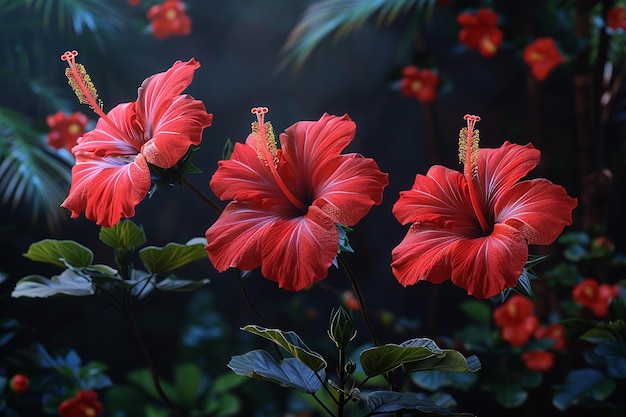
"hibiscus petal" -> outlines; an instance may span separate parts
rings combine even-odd
[[[305,216],[280,220],[273,224],[272,228],[264,237],[262,249],[263,254],[262,269],[263,276],[278,283],[281,288],[292,291],[299,291],[326,277],[330,266],[337,253],[339,241],[335,223],[316,207],[311,206]]]
[[[232,267],[244,270],[251,270],[261,265],[262,258],[261,253],[264,236],[275,222],[282,220],[276,213],[262,209],[248,202],[235,201],[228,204],[217,220],[206,232],[207,244],[206,248],[209,258],[217,270],[222,272]]]
[[[337,223],[348,226],[352,226],[365,216],[374,204],[378,205],[382,202],[383,190],[388,184],[388,175],[380,171],[375,161],[357,154],[345,154],[319,166],[315,171],[313,178],[315,200],[313,204],[318,207]]]
[[[462,174],[458,172],[439,165],[430,168],[426,176],[418,174],[411,190],[401,192],[399,200],[394,204],[392,211],[400,223],[404,224],[416,222],[425,223],[434,223],[440,227],[453,228],[467,237],[473,237],[481,234],[481,228],[474,214],[469,195],[466,181]]]
[[[526,239],[529,244],[537,244],[544,245],[552,243],[560,234],[565,227],[572,224],[572,211],[577,205],[577,200],[568,196],[563,186],[556,185],[545,179],[535,179],[520,182],[502,193],[500,197],[495,203],[496,222],[508,224],[518,230]]]
[[[502,290],[516,286],[518,279],[521,274],[528,256],[528,249],[524,236],[514,228],[505,224],[496,224],[491,234],[481,238],[460,240],[454,248],[451,255],[452,267],[452,282],[456,285],[467,290],[469,295],[479,298],[488,298],[499,294]]]
[[[252,201],[262,206],[272,206],[276,209],[287,214],[295,208],[283,194],[265,163],[259,159],[256,152],[251,146],[240,143],[236,143],[230,159],[219,161],[218,168],[211,178],[210,185],[212,190],[220,200],[241,200]],[[299,214],[294,212],[293,216]]]
[[[136,205],[145,198],[150,188],[150,173],[146,162],[142,155],[137,155],[133,162],[129,162],[124,158],[116,158],[110,157],[78,160],[72,171],[72,183],[68,197],[61,205],[71,211],[71,218],[77,218],[84,209],[87,218],[104,227],[112,227],[122,218],[134,217]]]
[[[138,98],[136,102],[138,124],[143,127],[143,137],[147,142],[142,151],[148,162],[162,168],[170,168],[174,165],[184,156],[191,145],[200,144],[202,129],[211,125],[213,115],[207,114],[204,104],[188,95],[180,95],[185,88],[191,83],[195,71],[201,65],[193,58],[186,62],[176,61],[171,68],[165,72],[156,74],[144,80],[138,91]]]
[[[356,130],[356,124],[346,115],[341,117],[325,114],[317,121],[304,121],[298,122],[288,128],[280,136],[281,147],[285,159],[295,172],[296,176],[306,181],[311,179],[316,168],[328,160],[338,156],[354,137]],[[304,189],[311,189],[310,184],[303,183]]]
[[[144,142],[140,132],[136,128],[133,124],[135,117],[134,103],[123,103],[113,108],[107,115],[107,120],[100,118],[93,130],[86,133],[78,140],[78,144],[71,150],[79,159],[81,155],[86,155],[90,157],[98,156],[102,157],[113,156],[134,156],[138,154]]]
[[[487,212],[492,212],[494,203],[499,199],[501,194],[536,167],[540,159],[540,151],[536,149],[530,144],[523,146],[511,143],[507,141],[500,148],[494,149],[480,149],[478,159],[478,178],[479,188],[483,194],[483,198],[487,205]]]
[[[405,286],[412,285],[423,280],[438,284],[450,278],[452,269],[450,259],[451,252],[458,242],[465,238],[452,230],[428,228],[428,225],[413,224],[405,237],[399,245],[392,250],[392,272],[399,282]]]

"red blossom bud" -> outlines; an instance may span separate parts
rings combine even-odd
[[[18,394],[22,394],[28,391],[29,385],[30,384],[29,379],[25,375],[21,374],[15,374],[11,379],[9,384],[11,391]]]

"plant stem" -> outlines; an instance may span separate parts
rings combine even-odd
[[[371,340],[374,346],[378,346],[378,342],[375,333],[367,315],[365,306],[363,298],[355,276],[353,272],[341,254],[338,254],[337,257],[341,265],[344,269],[359,303],[362,316],[367,329],[370,335]]]
[[[175,417],[180,417],[181,415],[178,409],[164,391],[161,385],[155,363],[142,338],[138,330],[133,317],[130,296],[127,291],[124,295],[124,317],[130,328],[132,334],[144,357],[150,370],[154,387],[162,401],[167,405]]]
[[[223,212],[222,208],[211,199],[186,178],[184,178],[184,183],[204,202],[208,205],[219,215]]]

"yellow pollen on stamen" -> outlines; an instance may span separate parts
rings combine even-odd
[[[474,127],[475,123],[480,120],[480,116],[469,115],[465,115],[464,118],[467,122],[468,126],[461,129],[459,133],[459,162],[465,165],[465,174],[471,174],[472,177],[476,177],[478,172],[478,165],[477,167],[479,148],[479,130],[475,130]]]
[[[508,307],[508,310],[511,316],[516,316],[517,310],[516,306],[512,304],[511,303]]]
[[[167,20],[172,20],[176,18],[177,14],[176,10],[173,10],[171,9],[167,11],[165,16]]]
[[[68,79],[68,83],[72,88],[81,104],[88,104],[93,110],[97,112],[96,107],[102,110],[102,102],[98,97],[97,91],[93,83],[84,66],[75,62],[75,58],[78,54],[78,52],[74,50],[72,51],[67,51],[61,56],[61,60],[66,61],[70,67],[65,70],[65,73]]]
[[[278,152],[277,145],[272,125],[264,120],[264,116],[268,111],[268,107],[255,107],[250,111],[257,116],[257,121],[252,123],[253,146],[259,159],[268,167],[278,186],[289,201],[300,211],[306,212],[307,206],[296,197],[289,189],[281,177],[278,171]]]
[[[592,298],[595,294],[594,295],[594,291],[591,287],[587,286],[589,287],[585,287],[583,292],[587,297]]]

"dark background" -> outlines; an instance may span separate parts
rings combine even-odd
[[[533,142],[543,153],[543,161],[536,173],[565,186],[571,196],[580,196],[571,66],[561,65],[540,87],[531,82],[520,52],[511,41],[505,42],[495,57],[488,59],[457,45],[456,11],[438,7],[430,20],[421,26],[420,43],[406,34],[413,21],[402,15],[391,25],[378,27],[369,21],[358,31],[339,40],[325,42],[316,49],[300,70],[278,69],[285,41],[310,1],[186,1],[193,24],[191,35],[157,41],[146,31],[143,11],[120,0],[111,1],[124,17],[124,25],[115,38],[99,45],[68,33],[64,45],[53,45],[38,56],[50,79],[65,89],[64,64],[58,57],[67,49],[79,49],[78,61],[86,66],[108,111],[118,103],[136,100],[136,89],[147,76],[167,70],[174,61],[194,57],[202,64],[187,92],[203,102],[214,118],[212,127],[205,129],[201,148],[193,163],[203,171],[189,179],[210,196],[209,181],[226,140],[243,141],[250,130],[252,106],[269,106],[268,118],[278,133],[299,120],[316,120],[325,112],[338,115],[346,113],[357,123],[357,136],[347,150],[374,158],[390,179],[382,205],[373,208],[348,236],[356,253],[346,255],[362,287],[368,305],[374,311],[390,311],[423,324],[401,335],[389,332],[390,342],[450,333],[462,320],[454,304],[467,298],[464,292],[445,282],[438,290],[426,282],[403,290],[390,272],[391,252],[407,232],[390,213],[400,191],[410,188],[417,173],[425,173],[432,162],[456,168],[458,131],[467,112],[480,115],[481,147],[499,147],[505,139],[522,144]],[[93,249],[97,263],[113,264],[108,248],[97,240],[99,228],[83,217],[72,221],[67,213],[60,229],[50,230],[42,221],[32,225],[27,207],[13,210],[6,204],[0,206],[0,224],[13,230],[0,236],[2,259],[0,269],[9,275],[1,285],[0,315],[14,317],[33,328],[50,349],[66,348],[69,342],[86,361],[96,359],[110,365],[109,374],[117,381],[130,369],[144,364],[123,321],[105,305],[90,298],[14,299],[8,296],[18,278],[34,273],[53,274],[58,272],[21,257],[31,243],[46,238],[75,240]],[[144,226],[149,244],[158,246],[202,236],[217,216],[188,189],[164,188],[138,205],[134,221]],[[289,331],[296,321],[277,306],[293,304],[293,297],[301,298],[300,313],[310,314],[312,325],[301,332],[323,334],[331,308],[340,301],[332,291],[350,288],[343,272],[332,267],[323,287],[297,294],[282,291],[255,271],[244,281],[252,299],[271,324]],[[170,373],[178,343],[179,331],[192,293],[160,293],[150,299],[139,313],[139,323],[163,373]],[[212,282],[202,290],[211,293],[234,329],[258,321],[245,302],[233,273],[218,274],[207,259],[184,269],[189,278],[209,278]],[[399,68],[425,56],[437,65],[445,83],[436,103],[427,107],[400,94],[395,87]],[[624,139],[618,123],[608,126],[607,141],[605,164],[614,168],[616,189],[608,216],[608,235],[621,245],[623,225],[620,146]],[[428,152],[427,136],[430,127],[436,132],[440,158]],[[43,121],[45,111],[36,104],[17,101],[18,105]],[[32,42],[50,43],[46,28],[31,31]],[[67,111],[80,110],[96,121],[88,107],[76,104]],[[520,29],[521,23],[510,19],[505,22],[509,31]],[[364,344],[368,337],[358,317],[359,337]],[[516,11],[508,2],[496,2],[506,12]],[[530,97],[531,88],[541,92]]]

